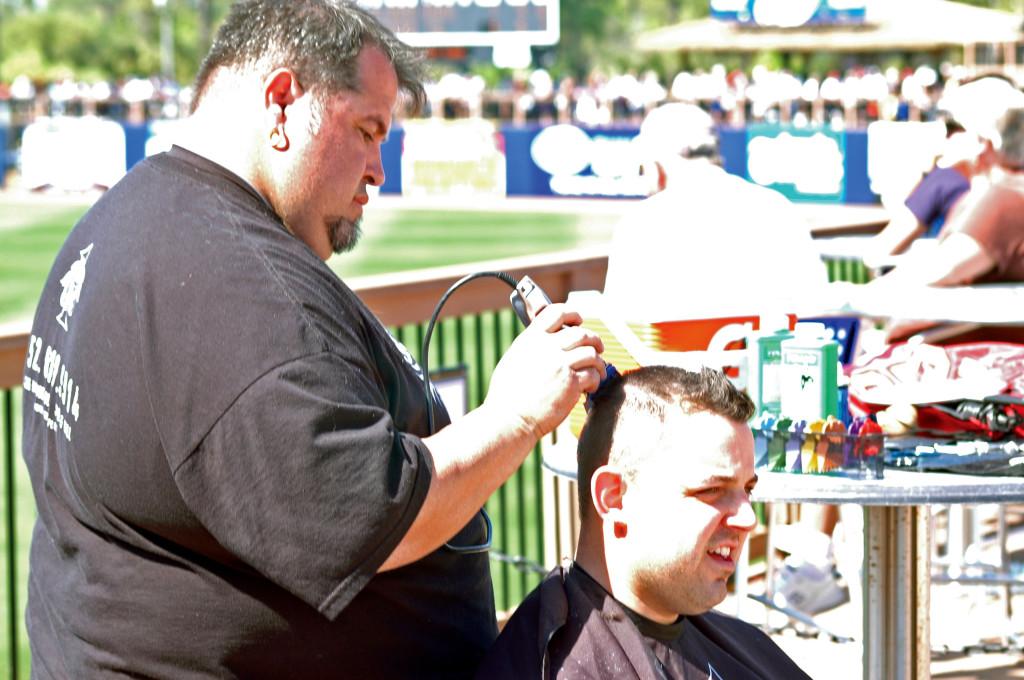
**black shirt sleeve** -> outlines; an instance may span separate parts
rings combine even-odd
[[[266,374],[244,391],[213,427],[196,451],[175,470],[175,479],[187,504],[216,539],[251,567],[333,620],[376,572],[405,534],[425,499],[430,480],[427,449],[417,437],[397,432],[380,396],[363,371],[352,368],[334,354],[323,353],[287,363]]]

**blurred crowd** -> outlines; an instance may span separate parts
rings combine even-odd
[[[143,123],[149,120],[179,118],[187,113],[191,96],[191,87],[183,87],[174,82],[157,77],[128,79],[117,82],[99,81],[89,82],[77,81],[69,78],[48,82],[36,82],[23,75],[14,78],[10,83],[0,82],[0,125],[9,125],[16,128],[21,127],[40,117],[79,116],[93,115],[131,123]]]
[[[445,118],[479,117],[513,123],[574,123],[594,127],[620,124],[637,126],[647,112],[667,101],[698,103],[720,123],[739,125],[755,122],[827,125],[837,128],[863,127],[876,120],[931,120],[937,117],[938,105],[944,93],[970,74],[966,67],[943,62],[938,68],[926,65],[913,68],[854,66],[841,71],[801,76],[785,70],[756,66],[749,71],[729,70],[719,64],[707,70],[681,71],[668,80],[654,71],[614,73],[595,70],[580,82],[571,77],[555,78],[544,69],[522,71],[490,88],[482,76],[449,73],[428,85],[429,105],[426,115]],[[81,82],[68,79],[40,84],[20,75],[8,83],[0,82],[0,124],[19,128],[41,116],[72,116],[95,115],[131,123],[186,116],[192,88],[156,77],[130,79],[119,82]]]
[[[717,65],[705,71],[681,71],[666,82],[655,72],[610,74],[595,70],[581,83],[568,76],[557,81],[543,68],[520,74],[495,88],[487,88],[482,77],[448,74],[430,87],[434,115],[450,118],[479,116],[523,123],[575,122],[586,126],[638,124],[646,113],[668,100],[695,103],[711,113],[718,123],[741,125],[752,122],[789,123],[799,126],[828,125],[837,128],[861,127],[878,120],[934,120],[939,114],[939,104],[945,92],[973,73],[963,66],[945,63],[937,68],[925,65],[912,68],[857,66],[845,70],[802,76],[757,65],[747,72]]]

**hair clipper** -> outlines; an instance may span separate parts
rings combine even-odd
[[[551,301],[541,288],[528,276],[523,276],[510,295],[510,302],[518,318],[527,326]]]

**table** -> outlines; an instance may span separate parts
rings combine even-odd
[[[849,284],[839,282],[830,284],[829,300],[837,311],[873,317],[889,317],[989,324],[1024,324],[1024,283],[997,283],[942,287],[928,286],[892,288],[885,286]]]
[[[863,677],[867,679],[928,678],[930,659],[929,617],[931,538],[929,534],[930,504],[963,504],[1004,503],[1024,500],[1024,478],[986,477],[941,473],[923,473],[887,469],[883,480],[860,480],[837,477],[758,471],[759,481],[752,499],[765,502],[855,504],[862,506],[864,514],[864,555],[862,603]]]
[[[929,618],[931,540],[929,526],[931,504],[970,504],[1018,502],[1024,500],[1024,478],[971,476],[946,473],[926,473],[887,469],[882,480],[863,480],[834,476],[779,473],[758,469],[759,482],[751,499],[757,502],[852,504],[861,505],[864,515],[864,555],[862,600],[863,678],[870,680],[914,679],[930,677],[930,651]],[[576,479],[575,447],[561,443],[544,447],[543,466],[558,476]]]

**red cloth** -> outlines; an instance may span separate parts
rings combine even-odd
[[[998,395],[1021,398],[1022,404],[999,404],[994,407],[1009,415],[1017,414],[1024,420],[1024,344],[985,342],[946,346],[897,344],[888,346],[881,354],[859,359],[850,371],[849,405],[854,415],[867,415],[881,411],[898,401],[894,396],[908,394],[917,411],[917,428],[919,432],[955,434],[966,433],[996,439],[1009,433],[992,429],[985,419],[966,416],[960,417],[949,412],[959,402],[969,399],[981,399]],[[979,384],[995,386],[989,393],[980,395],[976,391]],[[1011,430],[1017,436],[1024,436],[1024,423]],[[958,394],[956,381],[961,381],[963,392]],[[936,387],[929,399],[929,386]],[[945,402],[946,408],[931,405]],[[984,376],[984,382],[977,382],[979,375]]]

